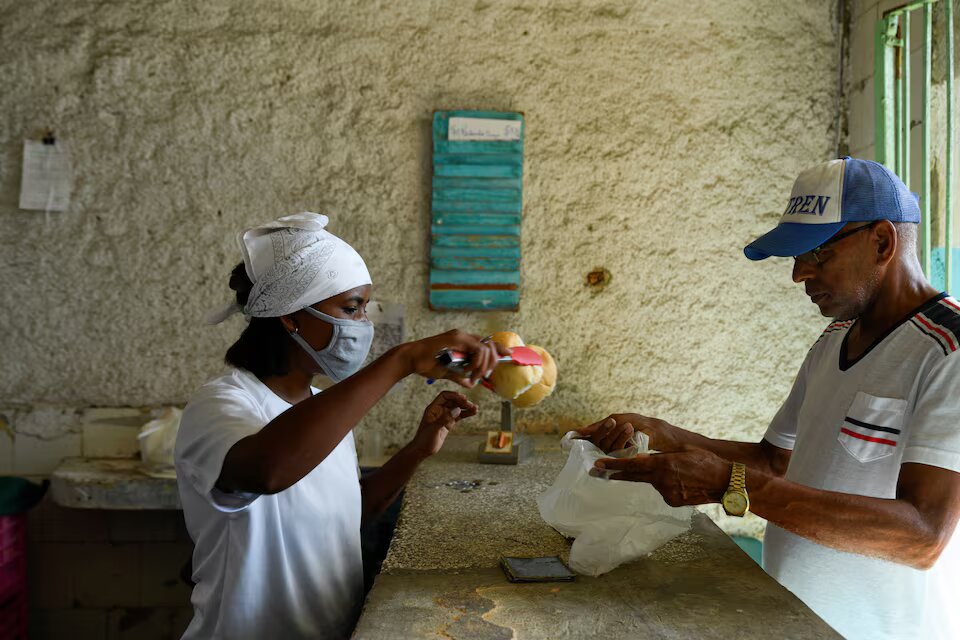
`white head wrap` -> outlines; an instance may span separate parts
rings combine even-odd
[[[362,257],[347,243],[324,229],[328,222],[327,216],[308,211],[284,217],[264,225],[243,231],[238,236],[246,272],[253,285],[246,305],[242,307],[233,303],[211,313],[206,320],[212,324],[217,324],[236,312],[242,312],[248,317],[276,317],[289,314],[353,288],[373,283]]]

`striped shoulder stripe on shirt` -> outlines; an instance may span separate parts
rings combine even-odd
[[[938,345],[943,353],[947,355],[960,349],[960,304],[953,297],[944,297],[913,316],[910,321],[922,333]]]
[[[848,329],[855,322],[855,318],[851,320],[831,322],[823,331],[814,344],[814,346],[828,334]]]

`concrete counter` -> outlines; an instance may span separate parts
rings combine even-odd
[[[74,508],[135,510],[150,509],[181,509],[176,479],[172,477],[158,477],[149,475],[143,468],[139,459],[128,459],[66,458],[51,475],[51,492],[54,502],[62,506]]]
[[[138,458],[67,458],[50,474],[52,499],[61,506],[73,508],[123,510],[180,510],[181,506],[176,479],[173,474],[149,474]],[[360,460],[362,468],[380,466],[383,460]]]
[[[518,466],[482,465],[475,461],[481,436],[450,436],[442,452],[425,463],[409,483],[395,538],[354,633],[354,639],[413,638],[497,639],[516,638],[685,638],[698,639],[841,638],[829,626],[765,573],[704,515],[696,514],[693,528],[648,556],[597,578],[579,576],[571,583],[510,584],[497,566],[500,555],[568,557],[570,544],[540,519],[535,497],[550,485],[566,460],[556,436],[535,438],[537,451],[533,460]]]

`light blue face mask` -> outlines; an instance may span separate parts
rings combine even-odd
[[[370,350],[374,334],[374,325],[368,320],[359,321],[332,317],[308,306],[302,309],[311,315],[333,326],[333,332],[328,346],[319,351],[311,347],[299,333],[290,333],[291,336],[321,368],[328,377],[336,383],[348,377],[360,369]]]

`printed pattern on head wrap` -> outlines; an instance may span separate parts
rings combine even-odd
[[[363,259],[349,244],[324,229],[328,221],[326,216],[309,211],[281,218],[270,223],[242,231],[238,237],[246,271],[253,285],[243,312],[248,317],[274,317],[289,314],[350,289],[372,283]],[[215,323],[221,322],[238,309],[227,305],[208,316],[208,322]]]
[[[275,256],[288,256],[287,259],[279,261],[255,283],[245,310],[248,315],[256,317],[272,316],[275,309],[287,309],[295,305],[333,254],[335,248],[333,242],[325,242],[305,233],[298,233],[291,229],[283,229],[270,234]],[[280,315],[298,310],[301,306],[289,311],[284,311]]]

